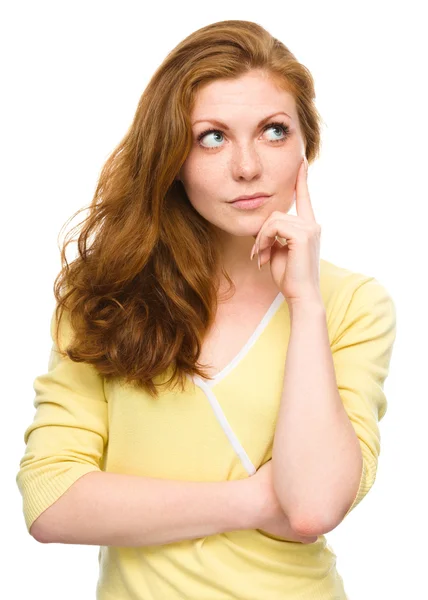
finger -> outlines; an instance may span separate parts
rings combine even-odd
[[[259,259],[260,267],[267,263],[271,261],[276,252],[280,250],[285,246],[287,246],[287,242],[284,244],[281,243],[276,239],[273,245],[268,247],[264,249],[259,251]]]
[[[293,215],[286,213],[285,214],[286,218],[291,221],[293,221],[293,226],[300,228],[306,229],[308,225],[298,218],[300,217]],[[282,238],[278,233],[277,237],[277,241],[281,247],[287,244],[287,240],[284,238]],[[252,234],[252,236],[256,241],[256,243],[259,238],[261,233],[261,229],[257,234]]]
[[[307,182],[307,165],[308,165],[306,157],[304,157],[298,173],[296,185],[296,214],[306,220],[316,222],[315,217],[310,198],[309,190]]]
[[[291,239],[304,241],[306,234],[306,230],[301,227],[296,227],[285,215],[283,219],[277,218],[265,222],[258,234],[255,245],[257,250],[262,251],[273,246],[277,241],[280,246],[286,245],[285,242]],[[284,240],[284,243],[280,242],[277,238]]]

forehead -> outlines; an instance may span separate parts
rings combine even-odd
[[[292,94],[283,89],[268,75],[257,72],[250,72],[238,78],[230,79],[217,79],[206,84],[197,91],[191,114],[193,121],[203,119],[227,117],[228,113],[233,116],[240,114],[244,111],[256,119],[261,118],[266,114],[282,111],[286,112],[293,121],[297,118],[295,101]]]

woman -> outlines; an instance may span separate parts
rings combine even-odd
[[[97,600],[220,599],[347,599],[343,582],[336,568],[336,557],[325,537],[362,499],[374,484],[380,447],[379,422],[388,406],[383,390],[395,338],[395,304],[386,290],[374,277],[350,271],[319,258],[320,231],[310,200],[306,168],[320,153],[320,122],[311,74],[283,44],[254,22],[232,20],[211,24],[186,37],[166,58],[143,93],[130,129],[104,166],[90,210],[79,234],[79,255],[69,266],[62,248],[63,267],[53,286],[57,305],[51,321],[52,349],[47,372],[34,379],[36,416],[25,432],[26,449],[17,475],[27,529],[39,542],[99,544],[100,571]],[[297,216],[287,214],[296,200]],[[236,201],[249,194],[257,199]]]

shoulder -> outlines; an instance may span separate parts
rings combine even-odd
[[[395,321],[396,307],[393,299],[389,291],[381,281],[373,275],[351,270],[321,258],[320,263],[320,284],[330,330],[336,331],[345,318],[350,318],[353,312],[363,309],[381,310],[389,314],[390,318]]]

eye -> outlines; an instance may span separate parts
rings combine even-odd
[[[270,140],[273,144],[284,141],[288,137],[290,133],[290,129],[285,123],[279,122],[271,122],[264,127],[263,131],[270,129],[274,129],[281,130],[283,137],[271,140]],[[217,134],[217,136],[223,136],[223,132],[220,130],[212,128],[205,130],[198,135],[197,138],[199,145],[206,149],[211,150],[217,148],[221,146],[206,146],[200,143],[202,139],[210,134]]]

